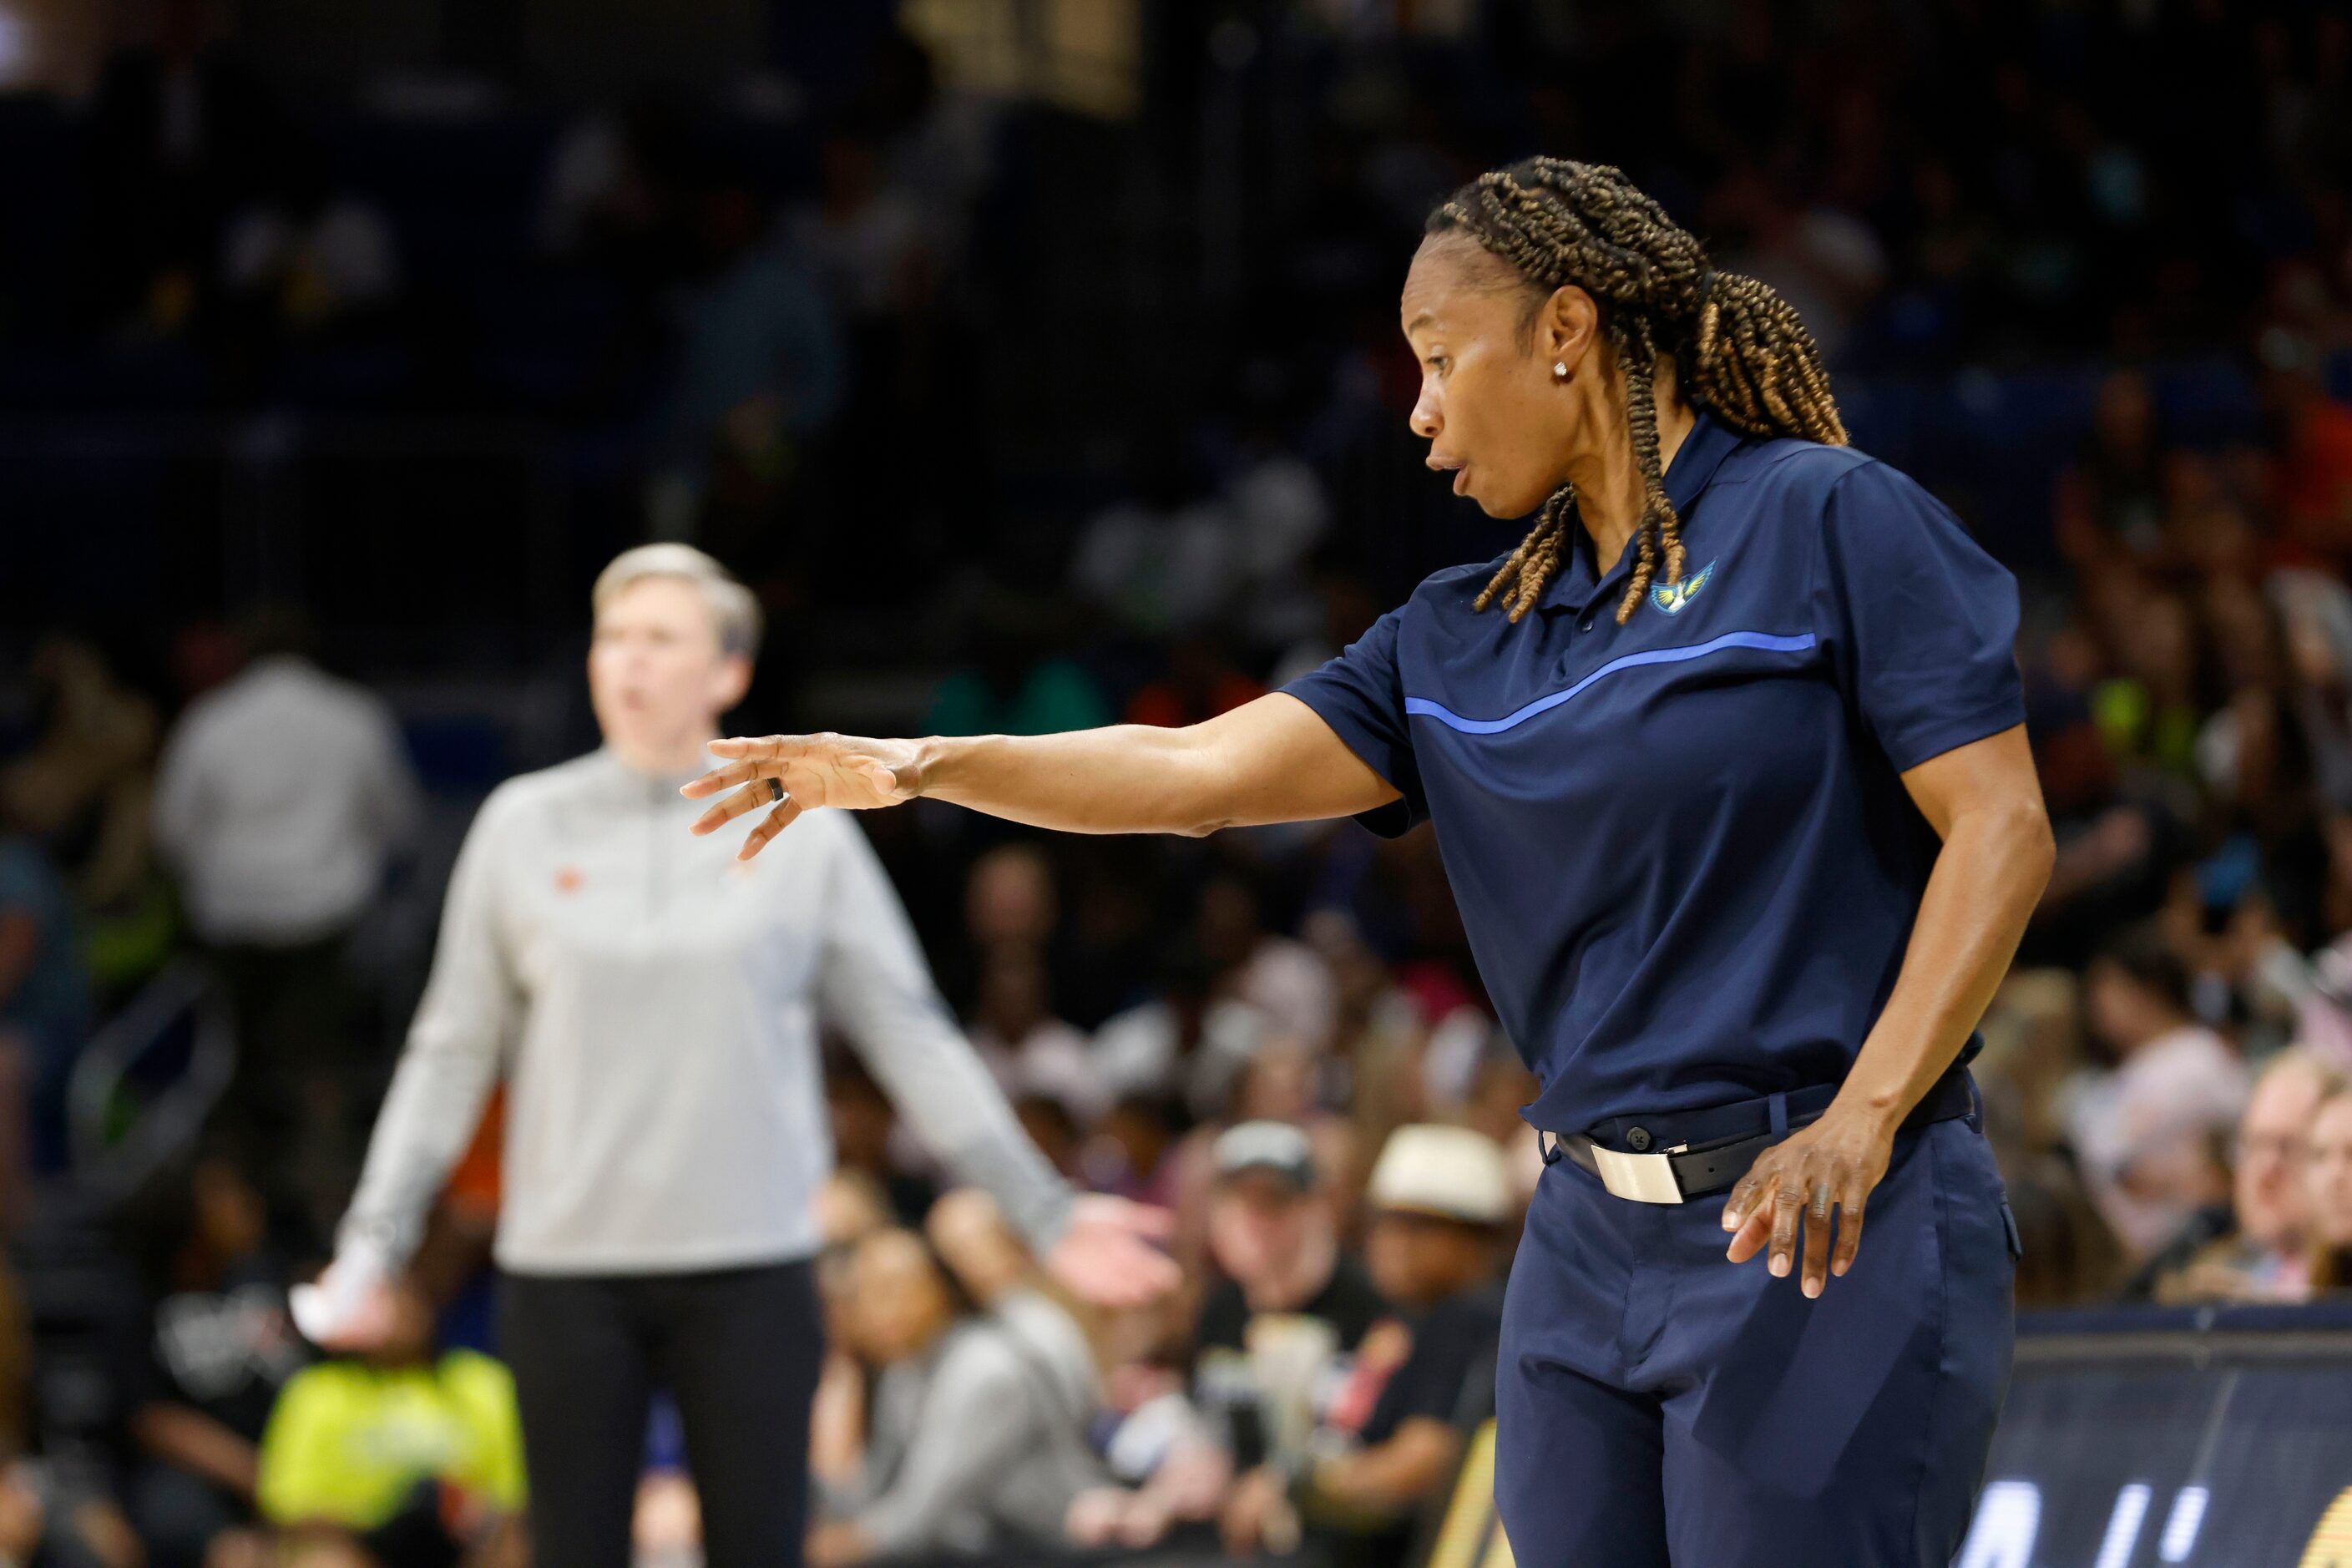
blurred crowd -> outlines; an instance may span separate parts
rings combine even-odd
[[[535,146],[493,257],[458,198],[377,190],[238,56],[214,6],[168,0],[74,110],[81,195],[53,277],[0,264],[0,405],[27,401],[8,364],[97,345],[128,406],[527,409],[601,443],[574,456],[626,501],[579,518],[576,569],[647,534],[697,540],[758,588],[777,628],[744,728],[891,722],[946,733],[1196,721],[1244,702],[1336,652],[1427,567],[1495,548],[1412,464],[1366,462],[1364,430],[1403,443],[1392,291],[1427,203],[1469,172],[1533,147],[1621,161],[1717,249],[1796,301],[1847,383],[2096,363],[2095,391],[2047,415],[2063,456],[2019,516],[1977,517],[2024,576],[2029,728],[2060,844],[2056,875],[1985,1026],[1975,1071],[2024,1245],[2019,1304],[2302,1302],[2352,1285],[2352,25],[2325,6],[2207,3],[1732,8],[1719,28],[1572,4],[1154,7],[1141,132],[1157,170],[1202,196],[1181,237],[1114,236],[1087,136],[968,89],[886,15],[782,153],[656,100],[572,116]],[[1169,1205],[1188,1285],[1160,1307],[1103,1316],[1059,1298],[983,1197],[949,1191],[849,1051],[828,1061],[839,1174],[822,1203],[831,1362],[818,1399],[816,1561],[1186,1550],[1402,1563],[1429,1534],[1490,1405],[1499,1287],[1540,1162],[1517,1110],[1533,1086],[1489,1012],[1429,832],[1381,841],[1344,822],[1175,841],[1048,839],[924,803],[866,820],[957,1011],[1039,1144],[1075,1184]],[[384,911],[437,902],[450,826],[492,779],[449,757],[444,708],[385,679],[342,617],[381,616],[366,584],[286,578],[235,605],[199,570],[152,587],[153,623],[0,640],[0,1221],[19,1242],[0,1327],[0,1562],[121,1568],[519,1563],[528,1551],[518,1432],[482,1295],[499,1186],[496,1108],[439,1206],[394,1344],[367,1363],[315,1357],[290,1331],[284,1291],[321,1259],[404,1024],[421,944]],[[209,976],[235,1061],[131,1190],[90,1194],[177,1102],[92,1044],[191,955]],[[588,744],[570,636],[488,674],[532,711],[490,754],[514,768]],[[674,1424],[656,1422],[636,1515],[642,1563],[696,1561],[694,1497]],[[2248,416],[2215,421],[2165,391],[2171,355],[2219,356]],[[1188,306],[1155,247],[1231,291]],[[103,1238],[58,1266],[61,1213]],[[445,559],[423,600],[474,603]],[[1963,501],[1981,479],[1919,470]]]

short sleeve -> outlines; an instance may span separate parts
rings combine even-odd
[[[1363,636],[1333,659],[1280,689],[1314,710],[1350,751],[1396,789],[1404,798],[1359,815],[1357,821],[1381,837],[1397,837],[1427,818],[1428,808],[1412,748],[1404,703],[1397,651],[1402,610],[1383,615]]]
[[[1898,773],[2024,721],[2024,702],[2014,651],[2020,607],[2014,577],[1975,543],[1950,510],[1898,471],[1874,460],[1848,471],[1831,490],[1822,531],[1815,610],[1841,681]]]

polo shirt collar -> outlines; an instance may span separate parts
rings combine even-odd
[[[1693,426],[1670,460],[1663,478],[1667,500],[1685,519],[1726,458],[1743,442],[1743,435],[1703,407],[1697,407]],[[1629,547],[1603,580],[1594,582],[1595,563],[1591,538],[1580,521],[1570,524],[1571,561],[1557,576],[1545,595],[1545,605],[1578,613],[1630,571],[1634,552]]]

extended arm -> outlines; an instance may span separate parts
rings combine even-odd
[[[1399,792],[1351,752],[1314,711],[1295,698],[1276,692],[1200,724],[1175,730],[1128,725],[1037,737],[987,736],[897,741],[824,735],[719,741],[712,752],[738,760],[685,788],[695,798],[735,791],[695,825],[704,834],[733,818],[773,805],[742,847],[748,858],[811,805],[867,810],[925,795],[1041,828],[1087,833],[1171,833],[1202,836],[1222,827],[1352,816],[1396,800]],[[788,797],[774,804],[768,781],[778,780]]]
[[[819,984],[823,1006],[844,1028],[898,1108],[959,1178],[989,1192],[1051,1272],[1081,1296],[1108,1306],[1132,1305],[1164,1293],[1177,1283],[1176,1265],[1150,1243],[1166,1230],[1165,1216],[1107,1195],[1076,1196],[1029,1140],[1000,1089],[938,995],[911,926],[873,849],[853,824],[835,822],[840,842],[827,886],[826,944]]]

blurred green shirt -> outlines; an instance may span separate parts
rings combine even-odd
[[[288,1384],[272,1414],[261,1443],[257,1495],[261,1513],[273,1523],[326,1522],[362,1531],[394,1518],[418,1483],[432,1479],[458,1488],[505,1511],[520,1508],[525,1492],[520,1432],[511,1376],[500,1363],[477,1352],[458,1350],[430,1364],[388,1371],[350,1360],[326,1363],[303,1371]]]

